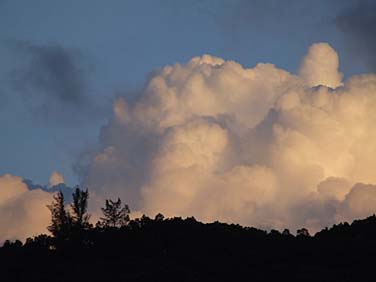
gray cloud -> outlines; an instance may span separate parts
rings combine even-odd
[[[23,179],[22,182],[27,186],[28,190],[35,190],[39,189],[45,192],[52,193],[54,193],[60,191],[62,192],[64,196],[66,201],[69,202],[72,200],[73,188],[68,186],[64,183],[60,183],[51,187],[46,186],[48,185],[34,184],[32,180],[28,179]]]
[[[344,34],[346,45],[353,57],[361,62],[371,71],[376,71],[376,36],[375,38],[376,30],[376,2],[372,0],[356,0],[349,7],[336,17],[336,25]]]
[[[73,111],[83,113],[92,108],[93,104],[88,94],[88,85],[87,80],[88,68],[83,56],[79,51],[65,48],[59,45],[38,45],[23,41],[14,41],[11,45],[13,51],[23,59],[23,62],[19,64],[11,74],[11,82],[13,87],[20,93],[22,93],[24,100],[38,115],[49,118],[54,118],[59,117],[62,113],[66,118],[69,111]]]

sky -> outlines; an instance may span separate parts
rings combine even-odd
[[[170,150],[169,142],[185,135],[174,126],[185,126],[199,137],[201,130],[219,134],[213,141],[219,146],[216,154],[223,155],[222,149],[229,141],[222,134],[242,137],[265,134],[242,132],[261,127],[278,107],[269,105],[270,100],[276,103],[281,92],[278,80],[289,81],[283,93],[294,87],[296,74],[311,88],[321,84],[335,89],[356,74],[374,73],[376,68],[376,43],[374,35],[376,30],[375,2],[368,0],[338,0],[298,1],[256,0],[214,1],[206,0],[178,1],[166,0],[144,1],[102,1],[96,0],[38,1],[0,0],[0,175],[6,174],[31,180],[35,184],[51,186],[64,182],[70,187],[78,184],[93,187],[94,194],[114,196],[119,193],[134,202],[135,210],[154,212],[158,209],[171,213],[186,214],[192,211],[167,208],[151,201],[150,197],[157,198],[184,192],[165,191],[159,186],[175,184],[174,179],[165,179],[164,172],[149,168],[165,161],[161,150]],[[238,81],[238,85],[227,84],[226,79],[210,82],[206,87],[217,89],[219,94],[225,85],[233,97],[215,111],[216,97],[211,103],[205,95],[192,99],[184,98],[185,87],[198,87],[196,82],[189,82],[183,74],[171,77],[165,66],[170,65],[175,71],[201,75],[215,71],[216,66],[228,65],[223,62],[231,62],[228,67],[238,73],[248,73],[247,69],[253,69],[260,85],[244,84],[225,69],[230,81]],[[307,185],[316,186],[329,176],[346,178],[351,186],[364,180],[365,184],[375,184],[372,177],[356,178],[333,168],[335,164],[318,181]],[[236,164],[259,165],[259,169],[250,171],[249,175],[264,176],[283,172],[260,160],[238,160]],[[216,175],[222,175],[211,184],[198,184],[194,187],[218,185],[217,180],[222,177],[237,165],[228,161],[237,158],[233,153],[225,153],[231,155],[221,167],[215,167]],[[198,116],[205,119],[217,119],[214,124],[230,130],[224,133],[199,121],[190,126],[191,118]],[[268,217],[263,214],[252,216],[253,222],[230,214],[238,214],[232,209],[222,219],[259,224],[258,217]],[[237,101],[237,94],[249,88],[249,92],[264,98]],[[172,103],[185,104],[174,107],[175,112],[193,113],[191,117],[168,117]],[[95,163],[108,157],[120,159],[116,165],[103,166]],[[198,214],[206,219],[212,219],[220,213],[205,210]],[[241,122],[226,126],[225,112]],[[186,175],[190,184],[195,172],[178,172],[179,177]],[[260,66],[260,62],[273,64],[276,69]],[[199,70],[201,64],[209,64],[213,69]],[[170,101],[167,94],[177,92],[176,97]],[[275,90],[266,89],[262,83],[270,84]],[[253,109],[251,114],[242,106],[245,101],[248,108]],[[18,182],[15,177],[3,183]],[[170,125],[153,124],[157,120]],[[196,157],[208,156],[203,151]],[[195,149],[191,148],[190,155],[195,156]],[[360,89],[373,87],[361,84]],[[168,156],[170,163],[177,156]],[[232,173],[248,174],[239,170]],[[229,180],[228,185],[238,185]],[[205,195],[211,189],[203,189]],[[206,92],[199,88],[196,93]],[[166,82],[164,87],[158,79]],[[322,42],[328,45],[313,45]],[[185,152],[179,158],[187,157]],[[311,61],[319,61],[318,66]],[[353,158],[361,158],[358,153]]]
[[[335,47],[345,65],[340,68],[348,75],[362,70],[362,66],[352,67],[351,60],[345,52],[343,35],[333,22],[335,17],[346,5],[337,5],[328,1],[292,1],[297,7],[284,7],[276,1],[235,1],[231,4],[226,1],[188,1],[180,2],[164,0],[152,1],[110,1],[105,4],[101,1],[16,1],[0,1],[0,38],[2,42],[0,51],[2,86],[3,101],[1,115],[1,157],[0,172],[5,173],[15,173],[44,184],[52,170],[61,171],[72,186],[79,181],[72,170],[75,157],[85,145],[90,144],[108,117],[112,101],[118,92],[132,97],[145,82],[145,78],[153,69],[177,62],[185,62],[194,56],[206,53],[239,62],[245,66],[253,66],[259,62],[272,62],[276,65],[292,72],[297,70],[300,58],[311,43],[325,41]],[[11,73],[24,70],[28,67],[31,54],[14,46],[22,43],[41,48],[52,46],[60,48],[70,56],[72,52],[79,52],[79,58],[74,58],[74,64],[85,72],[82,83],[86,85],[85,94],[100,108],[89,114],[89,121],[76,122],[74,117],[67,123],[64,116],[55,117],[51,115],[39,116],[26,104],[27,97],[41,90],[36,87],[16,91],[20,81],[15,83]],[[90,118],[94,115],[97,120],[93,124]]]

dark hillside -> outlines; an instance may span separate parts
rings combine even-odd
[[[23,245],[19,242],[7,242],[0,250],[1,273],[7,276],[6,281],[376,281],[373,270],[376,253],[376,216],[356,221],[351,224],[340,224],[324,230],[311,237],[302,229],[297,237],[284,232],[273,231],[268,233],[257,229],[219,223],[203,224],[192,218],[183,219],[179,218],[153,220],[146,217],[129,222],[127,226],[119,228],[91,228],[58,245],[55,238],[43,235],[30,239]]]

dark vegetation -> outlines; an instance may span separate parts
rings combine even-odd
[[[49,207],[52,216],[51,225],[47,228],[53,236],[43,235],[27,239],[24,245],[19,241],[6,241],[0,252],[0,281],[194,281],[376,281],[374,266],[376,255],[376,217],[372,216],[366,219],[354,221],[352,224],[342,223],[321,231],[312,236],[302,227],[294,237],[287,229],[281,233],[275,230],[268,232],[258,229],[217,222],[206,224],[197,221],[193,218],[165,218],[160,214],[153,219],[145,216],[134,220],[129,219],[129,207],[118,201],[107,200],[102,210],[103,216],[96,226],[90,224],[87,209],[88,192],[77,189],[73,195],[73,200],[69,210],[65,209],[63,193],[58,193]]]

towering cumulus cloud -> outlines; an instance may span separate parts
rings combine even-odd
[[[314,44],[309,48],[308,53],[303,59],[299,73],[299,76],[304,79],[308,86],[314,86],[323,85],[329,87],[335,88],[341,85],[342,74],[338,72],[339,65],[339,61],[338,56],[334,49],[331,48],[329,44],[323,43],[317,43],[319,44]]]
[[[313,44],[303,59],[298,75],[294,75],[269,64],[260,64],[248,69],[233,61],[227,61],[207,55],[193,58],[186,64],[169,65],[153,72],[138,100],[130,104],[122,97],[115,100],[113,117],[102,130],[100,138],[102,149],[93,156],[85,167],[84,182],[92,191],[94,199],[120,196],[135,209],[150,215],[161,212],[168,216],[194,216],[204,221],[219,220],[263,227],[292,228],[305,226],[315,230],[339,221],[367,215],[376,211],[376,176],[374,169],[376,164],[376,131],[374,125],[376,121],[376,74],[355,76],[342,83],[337,54],[327,43]]]
[[[60,184],[64,183],[64,177],[62,175],[55,171],[53,171],[50,176],[49,179],[49,187],[53,187]]]

